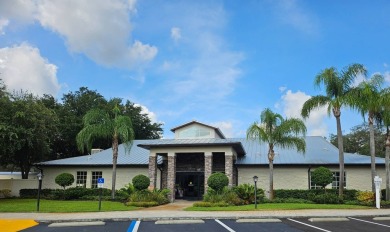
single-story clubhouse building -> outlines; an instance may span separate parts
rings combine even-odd
[[[226,138],[219,128],[195,121],[171,129],[174,134],[174,139],[134,140],[130,152],[125,153],[124,145],[120,145],[117,166],[117,174],[116,189],[121,188],[130,183],[133,177],[139,174],[149,175],[151,188],[167,188],[172,190],[172,201],[176,198],[201,198],[207,188],[207,179],[213,172],[222,172],[226,174],[229,180],[229,187],[244,183],[253,183],[253,176],[258,176],[258,186],[267,192],[269,184],[268,151],[268,144],[242,138],[236,139]],[[316,167],[323,166],[328,167],[334,174],[334,182],[327,188],[338,188],[339,180],[339,172],[338,149],[322,137],[318,136],[306,136],[306,154],[301,154],[292,149],[283,149],[275,147],[276,155],[274,161],[274,189],[308,189],[317,187],[311,181],[311,173]],[[58,188],[54,180],[57,175],[65,172],[73,174],[76,179],[74,186],[97,188],[97,178],[105,178],[104,187],[110,188],[112,175],[112,149],[106,149],[90,155],[44,162],[37,164],[44,172],[43,188]],[[371,180],[370,157],[357,154],[345,153],[345,185],[346,189],[371,190]],[[376,157],[377,174],[385,180],[385,159]],[[384,180],[381,187],[385,187]]]

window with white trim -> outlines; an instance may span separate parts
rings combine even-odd
[[[340,172],[332,172],[333,176],[333,180],[331,184],[332,185],[332,189],[337,189],[339,188],[340,176]],[[322,187],[318,185],[314,184],[314,183],[311,178],[313,172],[311,172],[310,175],[310,189],[321,189]],[[346,186],[346,172],[344,172],[344,189]]]
[[[87,175],[87,171],[77,171],[76,180],[76,186],[79,187],[84,187],[84,188],[86,187]]]
[[[340,172],[332,172],[333,174],[332,189],[339,189],[340,181]],[[344,170],[344,189],[346,186],[346,173]]]
[[[91,187],[92,188],[97,188],[97,184],[98,178],[102,178],[102,171],[92,171]]]

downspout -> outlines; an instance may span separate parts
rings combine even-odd
[[[308,170],[308,188],[310,191],[310,186],[311,172],[311,165],[309,165]]]
[[[161,166],[163,165],[158,165],[157,167],[160,171],[160,189],[162,189],[162,177],[163,179],[162,171],[162,167]]]

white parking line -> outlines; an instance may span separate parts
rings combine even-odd
[[[288,218],[286,219],[303,225],[317,229],[323,231],[328,232],[332,232],[328,230],[327,230],[314,226],[313,226],[309,224],[308,224],[298,221]]]
[[[349,217],[351,219],[359,221],[368,223],[377,225],[390,228],[390,226],[388,225],[377,223],[373,222],[360,219]]]
[[[222,222],[217,219],[214,220],[221,225],[226,229],[231,232],[235,232],[235,231]]]

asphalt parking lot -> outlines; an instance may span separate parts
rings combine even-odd
[[[53,223],[49,224],[43,223],[22,231],[27,232],[66,232],[71,231],[90,232],[107,232],[111,231],[120,232],[144,232],[157,231],[161,232],[178,231],[225,232],[244,231],[242,232],[253,231],[283,231],[287,232],[310,231],[344,231],[366,231],[381,232],[390,231],[390,218],[354,217],[347,217],[343,218],[295,218],[273,219],[262,219],[230,220],[219,219],[211,220],[174,220],[152,221],[121,221],[93,222]]]

